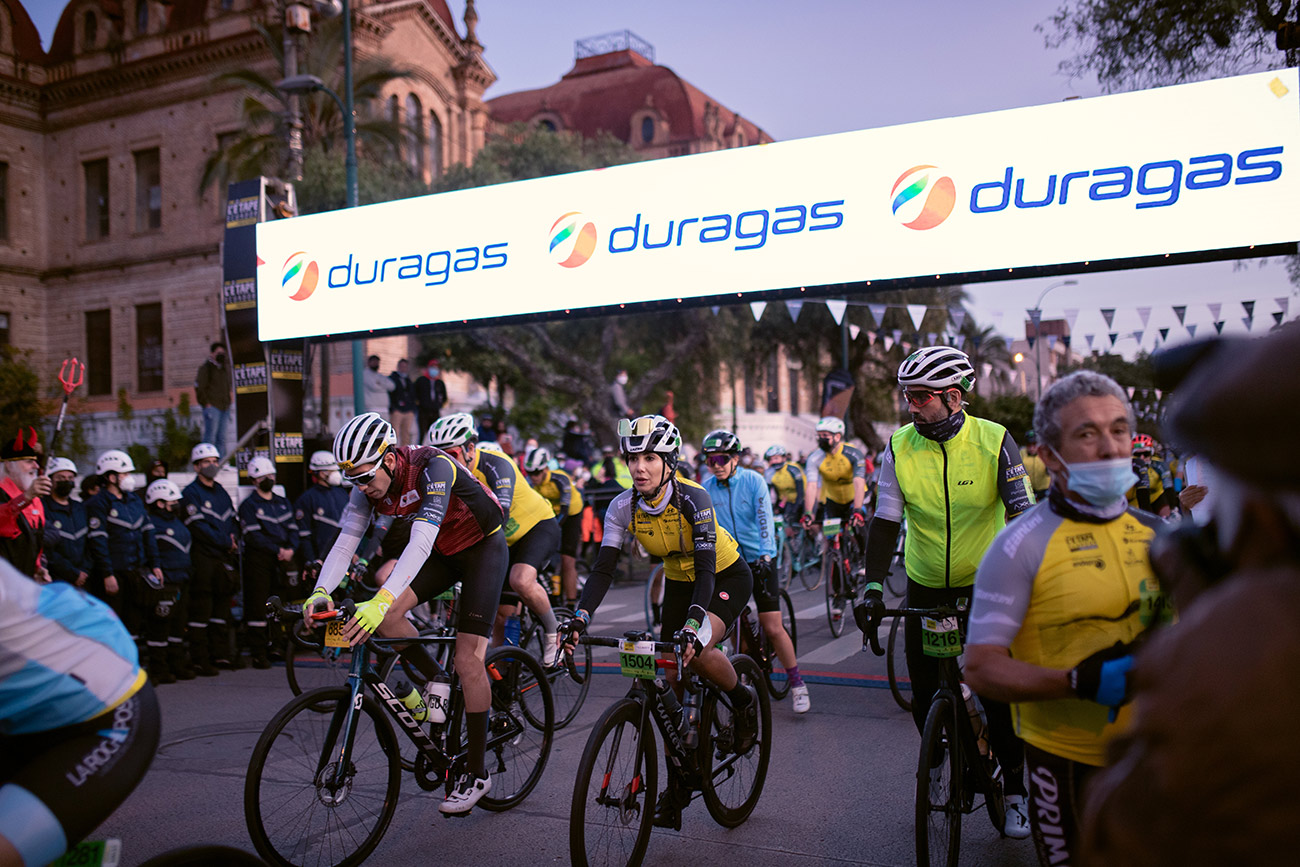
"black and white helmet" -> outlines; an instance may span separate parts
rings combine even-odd
[[[462,446],[477,440],[477,432],[473,417],[468,413],[462,412],[452,414],[438,419],[431,425],[427,433],[427,444],[443,449]]]
[[[917,350],[909,355],[900,365],[897,376],[899,385],[903,388],[919,387],[939,390],[956,387],[967,393],[975,386],[975,372],[968,356],[960,350],[946,346],[933,346]]]
[[[548,468],[550,464],[551,458],[549,451],[543,447],[535,447],[527,452],[524,461],[523,468],[526,473],[536,473]]]
[[[363,464],[377,463],[397,442],[394,428],[377,413],[368,412],[355,417],[345,424],[335,437],[332,451],[339,468],[345,472]]]
[[[770,460],[775,457],[786,457],[788,453],[785,447],[779,444],[773,444],[767,448],[764,454],[765,460]]]
[[[644,415],[633,419],[622,419],[618,426],[621,453],[625,460],[632,455],[653,452],[661,455],[666,463],[675,468],[679,456],[682,442],[678,428],[662,415]]]
[[[725,429],[716,429],[705,436],[702,443],[702,451],[706,454],[715,454],[719,453],[732,454],[739,454],[741,450],[741,444],[739,439],[734,433]]]

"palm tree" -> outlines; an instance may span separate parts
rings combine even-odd
[[[1012,359],[1006,339],[991,326],[981,327],[974,321],[973,317],[967,316],[960,333],[965,337],[963,350],[967,353],[976,372],[976,394],[981,393],[980,386],[983,364],[991,364],[994,372],[1006,376],[1012,368]]]
[[[201,197],[214,183],[224,186],[228,179],[280,173],[284,164],[288,134],[286,122],[286,96],[276,88],[276,80],[251,67],[216,75],[213,84],[221,88],[233,84],[243,85],[242,122],[239,134],[222,142],[204,164],[197,192]],[[320,20],[299,57],[299,73],[318,76],[335,93],[343,92],[342,60],[344,47],[341,18]],[[335,101],[323,92],[301,97],[304,154],[319,152],[328,153],[344,146],[343,117]],[[354,99],[359,107],[376,102],[388,83],[413,76],[411,70],[398,67],[382,56],[358,57],[354,67]],[[360,117],[355,129],[362,154],[369,150],[374,162],[386,156],[395,156],[410,133],[398,118],[388,117]],[[257,28],[277,71],[285,66],[280,28],[267,29],[258,23]]]

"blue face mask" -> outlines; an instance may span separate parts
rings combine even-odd
[[[1068,471],[1067,488],[1078,494],[1087,502],[1098,507],[1109,506],[1124,498],[1129,490],[1138,482],[1138,477],[1133,470],[1131,457],[1126,457],[1088,462],[1068,463],[1053,449],[1059,459],[1065,464]]]

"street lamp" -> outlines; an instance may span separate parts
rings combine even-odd
[[[1037,385],[1036,390],[1036,401],[1041,400],[1042,385],[1041,366],[1041,348],[1042,338],[1040,326],[1042,314],[1041,305],[1043,300],[1050,291],[1060,287],[1077,285],[1077,280],[1069,279],[1049,285],[1040,295],[1034,307],[1027,311],[1034,326],[1035,336],[1035,357]]]
[[[342,99],[317,76],[306,74],[290,76],[277,83],[277,89],[290,94],[323,92],[333,99],[342,112],[345,141],[346,207],[353,208],[358,206],[358,190],[353,87],[353,58],[350,8],[350,0],[341,0],[344,58],[344,93]],[[362,340],[352,340],[352,355],[354,412],[359,415],[365,412],[364,385],[364,348]],[[324,376],[328,378],[330,372],[326,369]]]

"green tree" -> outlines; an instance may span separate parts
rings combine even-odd
[[[969,410],[972,416],[993,421],[1005,427],[1016,441],[1023,445],[1025,433],[1032,428],[1035,403],[1033,399],[1026,395],[1018,393],[1007,393],[988,398],[975,394],[968,395]]]
[[[30,352],[17,350],[10,345],[0,345],[0,440],[13,438],[20,427],[34,426],[40,433],[40,442],[48,444],[49,432],[43,428],[44,408],[40,399],[40,379],[29,363]]]

